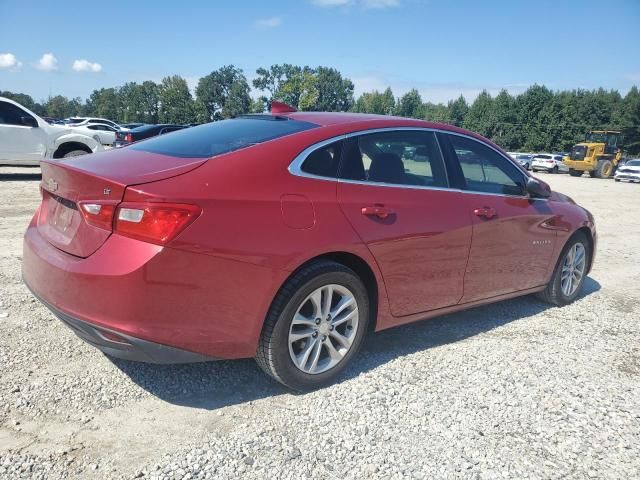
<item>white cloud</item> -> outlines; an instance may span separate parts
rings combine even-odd
[[[79,72],[90,72],[97,73],[102,71],[102,66],[98,63],[94,63],[90,62],[85,59],[74,60],[72,67],[74,71]]]
[[[255,27],[262,29],[270,29],[279,27],[282,23],[282,19],[279,17],[271,17],[259,19],[255,21]]]
[[[38,69],[45,71],[52,71],[58,69],[58,61],[53,53],[44,53],[38,62],[35,66]]]
[[[400,0],[311,0],[313,4],[322,7],[336,7],[357,5],[364,8],[379,9],[391,7],[395,7],[400,5]]]
[[[21,68],[22,64],[16,57],[13,53],[2,53],[0,56],[0,69],[6,69],[11,71],[15,71]]]

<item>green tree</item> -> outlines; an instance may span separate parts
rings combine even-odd
[[[633,86],[624,98],[618,116],[617,121],[625,137],[625,148],[628,153],[632,155],[636,155],[640,154],[640,92],[637,86]]]
[[[464,127],[488,138],[492,138],[495,130],[496,124],[494,101],[489,93],[484,89],[474,101],[464,119]]]
[[[520,131],[517,125],[517,113],[515,108],[516,102],[514,98],[503,88],[493,101],[493,114],[495,122],[492,140],[507,150],[514,150],[521,144]]]
[[[451,124],[461,127],[464,123],[465,118],[469,110],[469,107],[463,95],[460,95],[457,99],[453,101],[449,101],[447,106],[449,113],[449,117]]]
[[[317,97],[312,109],[318,111],[348,111],[352,106],[354,102],[353,96],[354,86],[351,80],[343,77],[337,69],[320,66],[312,74],[315,78],[312,82],[317,93]]]
[[[251,105],[251,98],[249,94],[250,89],[246,79],[241,69],[237,68],[232,65],[228,65],[212,72],[199,80],[196,90],[196,96],[198,103],[204,106],[206,113],[206,121],[225,119],[249,112]]]
[[[353,111],[361,113],[367,113],[383,115],[392,115],[395,111],[396,107],[395,100],[392,90],[388,87],[382,94],[376,90],[372,92],[363,93],[356,101],[352,109]]]
[[[185,124],[194,122],[194,102],[185,79],[177,75],[164,77],[159,86],[159,121],[162,123],[172,123]]]
[[[47,116],[61,119],[76,116],[82,113],[82,105],[80,97],[70,100],[63,96],[57,95],[58,96],[51,97],[47,100],[44,106],[44,112]]]
[[[115,121],[121,121],[121,103],[119,94],[117,89],[113,88],[101,88],[101,89],[93,91],[86,102],[85,113],[89,116],[94,116],[109,119]]]
[[[412,89],[401,97],[396,104],[396,114],[403,117],[420,118],[424,118],[424,110],[422,98],[416,89]]]

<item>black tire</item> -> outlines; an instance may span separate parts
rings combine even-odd
[[[583,286],[589,266],[589,261],[591,257],[590,246],[586,236],[581,232],[576,232],[567,242],[560,255],[550,281],[544,290],[538,294],[539,298],[551,304],[559,306],[566,305],[573,302],[579,296]],[[561,287],[561,280],[562,266],[569,251],[578,242],[584,246],[586,259],[585,272],[580,280],[579,284],[574,293],[568,296],[563,293]]]
[[[84,155],[88,154],[89,153],[83,150],[76,149],[68,152],[64,154],[63,158],[67,158],[72,157]]]
[[[613,173],[614,167],[613,169],[613,164],[610,160],[602,159],[598,161],[595,172],[595,177],[602,179],[606,179],[611,177]]]
[[[276,295],[266,319],[257,350],[256,361],[264,371],[276,380],[291,389],[298,391],[306,391],[315,389],[331,383],[338,377],[359,349],[368,328],[370,311],[369,304],[369,295],[363,282],[354,271],[337,262],[320,260],[302,268],[289,279]],[[328,284],[337,284],[347,288],[353,295],[356,301],[359,317],[357,328],[351,347],[338,364],[324,372],[316,374],[305,373],[294,364],[289,352],[289,332],[292,320],[298,308],[314,290]]]
[[[569,170],[569,175],[573,177],[581,177],[583,174],[583,172],[578,170],[572,169]]]
[[[590,171],[589,172],[589,176],[592,178],[596,178],[596,171],[594,170]]]
[[[552,174],[558,174],[559,171],[558,166],[554,166],[551,171]]]
[[[615,178],[615,180],[614,178],[615,182],[620,182],[620,179]]]

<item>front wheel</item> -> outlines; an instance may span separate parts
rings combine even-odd
[[[569,169],[569,175],[573,177],[581,177],[583,174],[583,172],[578,170],[573,169]]]
[[[84,155],[85,155],[89,152],[87,152],[83,150],[73,150],[64,154],[63,158],[67,158],[79,156]]]
[[[551,171],[552,174],[558,174],[559,170],[558,166],[554,166]]]
[[[364,337],[369,319],[369,299],[366,287],[354,271],[341,264],[330,261],[319,261],[302,268],[288,280],[277,295],[267,316],[258,348],[256,361],[265,372],[289,388],[300,391],[311,390],[332,382],[341,373],[358,350]]]
[[[599,160],[596,167],[596,177],[598,178],[605,179],[610,178],[613,172],[613,163],[609,160]]]
[[[557,305],[565,305],[574,301],[578,296],[582,288],[588,268],[588,264],[590,256],[590,247],[585,234],[577,231],[565,246],[558,261],[552,277],[544,291],[540,292],[540,297],[547,302]]]

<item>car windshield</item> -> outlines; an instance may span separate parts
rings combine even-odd
[[[213,122],[199,126],[185,129],[135,144],[131,149],[184,158],[205,158],[233,151],[242,148],[313,128],[318,126],[314,124],[280,117],[265,116],[267,117],[246,117]]]

